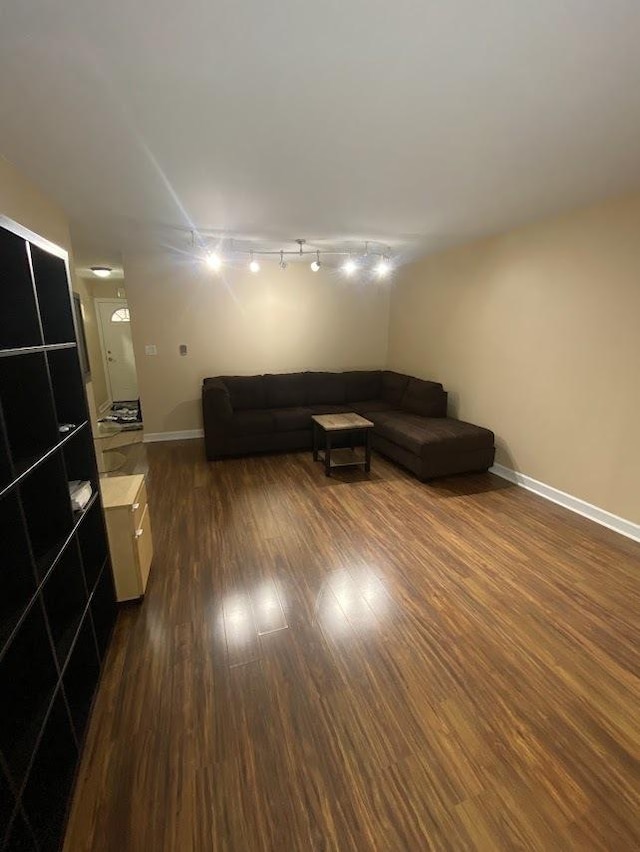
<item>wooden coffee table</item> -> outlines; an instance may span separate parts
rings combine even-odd
[[[326,476],[330,476],[332,467],[348,466],[363,465],[366,472],[370,472],[371,454],[371,431],[374,427],[374,423],[355,413],[316,415],[312,416],[313,424],[313,461],[323,460]],[[347,448],[332,448],[332,438],[337,433],[349,433],[351,446]],[[364,441],[364,454],[361,447],[357,448],[354,443],[357,437]],[[324,441],[322,441],[321,433],[324,433]],[[324,450],[320,447],[324,442]]]

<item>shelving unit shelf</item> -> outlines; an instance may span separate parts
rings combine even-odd
[[[74,779],[93,700],[116,615],[115,594],[83,379],[79,359],[66,252],[0,215],[0,289],[3,305],[0,317],[0,615],[0,849],[54,852],[60,848]],[[82,511],[73,511],[68,483],[73,480],[91,481],[93,496]]]

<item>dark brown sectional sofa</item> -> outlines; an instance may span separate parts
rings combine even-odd
[[[202,396],[206,452],[208,460],[263,451],[310,449],[312,445],[312,414],[356,412],[375,422],[372,447],[410,470],[423,480],[456,473],[487,470],[494,462],[494,435],[490,430],[447,417],[447,394],[440,383],[422,380],[390,371],[353,371],[341,373],[318,372],[206,378],[203,383]]]

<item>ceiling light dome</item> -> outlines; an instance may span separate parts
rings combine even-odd
[[[92,273],[96,276],[100,278],[107,278],[112,274],[112,269],[108,267],[99,266],[95,266],[90,268]]]

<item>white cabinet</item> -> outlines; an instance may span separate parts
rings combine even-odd
[[[153,555],[153,542],[145,479],[142,474],[126,476],[103,477],[100,481],[116,588],[117,601],[126,601],[142,597],[145,592]]]

